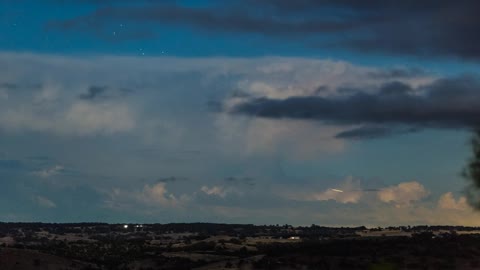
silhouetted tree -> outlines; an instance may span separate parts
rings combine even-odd
[[[471,139],[470,143],[472,151],[473,156],[469,159],[468,164],[464,169],[462,173],[463,176],[470,181],[470,183],[467,189],[467,198],[470,205],[480,210],[480,129],[477,129]]]

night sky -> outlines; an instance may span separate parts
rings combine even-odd
[[[480,35],[480,2],[472,0],[402,0],[188,0],[0,0],[0,221],[84,222],[208,222],[344,226],[349,225],[375,226],[429,224],[480,225],[480,215],[470,208],[465,191],[469,183],[460,175],[471,154],[469,142],[473,130],[480,126]]]

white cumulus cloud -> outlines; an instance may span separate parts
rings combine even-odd
[[[383,202],[390,203],[394,203],[398,207],[409,205],[411,202],[418,201],[428,196],[429,192],[421,183],[414,181],[408,182],[401,183],[395,186],[392,186],[381,189],[377,194],[378,198]]]
[[[441,209],[455,210],[464,211],[470,209],[471,209],[468,204],[467,201],[466,197],[462,196],[456,200],[452,192],[449,192],[444,194],[439,198],[438,203],[438,207]]]
[[[327,201],[332,200],[343,204],[352,203],[358,203],[362,198],[364,194],[363,190],[361,188],[360,181],[352,177],[348,177],[345,181],[334,187],[328,188],[324,190],[320,191],[287,191],[285,197],[295,200],[302,201]]]
[[[202,186],[200,189],[202,192],[208,195],[213,196],[217,196],[223,198],[224,198],[230,193],[242,194],[241,193],[241,192],[235,188],[234,187],[214,186],[210,187],[206,186]]]
[[[156,208],[159,206],[167,208],[183,207],[190,199],[189,195],[184,194],[177,196],[169,191],[166,185],[163,181],[152,185],[148,184],[144,185],[142,189],[127,190],[125,189],[115,188],[106,194],[110,197],[105,202],[108,208],[127,208],[133,205],[140,205]]]

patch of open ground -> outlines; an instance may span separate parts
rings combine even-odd
[[[4,248],[0,250],[0,269],[5,270],[76,270],[84,269],[88,267],[91,269],[97,269],[88,263],[71,260],[40,252],[31,250]]]

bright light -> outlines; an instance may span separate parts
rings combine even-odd
[[[129,226],[126,224],[122,227],[124,227],[124,229],[128,229]]]
[[[341,193],[345,192],[343,190],[335,189],[331,189],[332,191]]]

